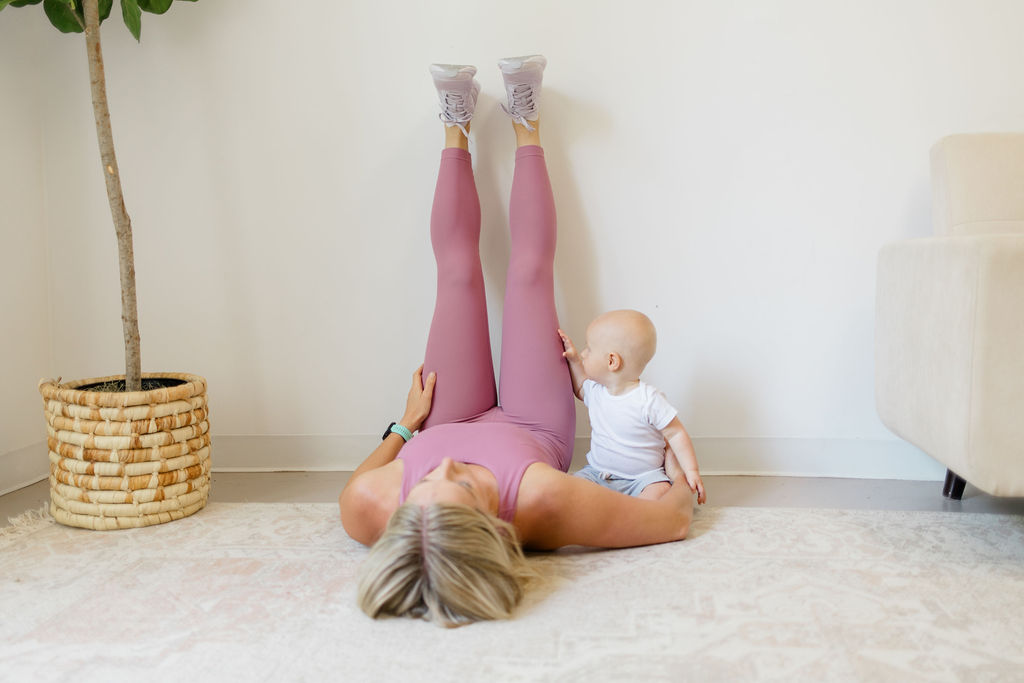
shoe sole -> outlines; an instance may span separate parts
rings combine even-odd
[[[475,66],[467,65],[439,64],[430,64],[429,71],[433,77],[449,80],[461,80],[460,75],[467,74],[470,79],[478,72]]]
[[[503,73],[515,73],[528,67],[543,70],[546,66],[547,62],[546,58],[541,55],[530,55],[526,56],[505,58],[498,61],[498,66]]]

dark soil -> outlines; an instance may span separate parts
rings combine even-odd
[[[121,379],[106,382],[83,385],[76,389],[84,391],[109,392],[125,392],[125,380]],[[185,380],[173,378],[143,378],[142,383],[142,390],[145,391],[176,386],[186,383]]]

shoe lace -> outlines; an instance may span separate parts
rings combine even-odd
[[[533,106],[533,88],[528,85],[516,85],[512,91],[512,108],[517,111],[532,112]]]
[[[448,91],[441,92],[441,100],[442,110],[439,115],[440,120],[448,124],[456,125],[468,139],[469,135],[465,124],[471,120],[472,115],[467,108],[466,97],[464,93]]]
[[[534,95],[534,89],[529,85],[525,84],[513,85],[509,93],[509,100],[510,106],[501,105],[503,110],[516,121],[532,132],[536,129],[531,125],[525,116],[535,114]]]

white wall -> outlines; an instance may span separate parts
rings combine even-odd
[[[46,474],[45,428],[39,395],[36,390],[38,380],[52,372],[50,338],[47,259],[42,166],[43,144],[39,90],[42,85],[38,68],[41,57],[38,40],[40,26],[31,24],[15,27],[5,12],[0,19],[0,175],[0,340],[0,492],[7,488],[8,477],[16,483]]]
[[[543,106],[545,143],[559,210],[558,299],[564,326],[579,338],[588,320],[601,310],[628,306],[648,311],[660,330],[660,349],[646,377],[666,391],[705,454],[703,469],[871,476],[937,476],[941,468],[889,434],[874,414],[872,349],[875,257],[882,243],[929,233],[928,148],[947,132],[1024,129],[1023,4],[1010,0],[646,2],[627,4],[589,0],[455,3],[306,2],[300,13],[268,0],[238,8],[223,2],[180,3],[162,17],[145,16],[141,46],[114,20],[103,27],[115,138],[135,235],[145,370],[180,369],[207,375],[221,452],[247,457],[233,436],[368,437],[401,412],[409,373],[420,361],[432,307],[434,270],[426,231],[441,136],[427,65],[433,60],[477,63],[484,91],[473,128],[477,180],[484,211],[483,255],[497,347],[513,140],[497,103],[502,83],[493,62],[501,56],[541,51],[549,58]],[[119,372],[122,362],[115,246],[97,159],[82,38],[48,31],[43,39],[45,168],[54,314],[53,371],[70,378]],[[283,446],[265,457],[287,465],[303,446]],[[327,449],[326,462],[351,463],[360,453]],[[17,158],[32,162],[32,147],[17,147]],[[855,455],[857,442],[876,451],[873,457]],[[8,36],[14,12],[2,13]],[[796,443],[803,456],[787,460]]]

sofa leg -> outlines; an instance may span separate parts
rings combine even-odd
[[[946,475],[943,488],[943,496],[955,500],[961,500],[962,498],[966,482],[965,480],[957,475],[951,470],[947,469]]]

